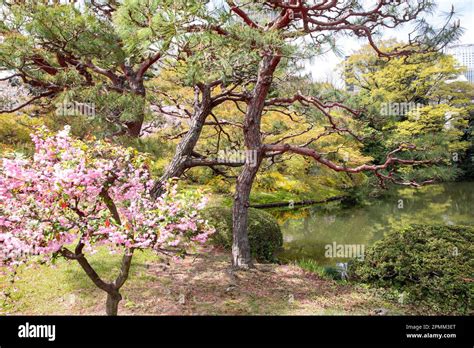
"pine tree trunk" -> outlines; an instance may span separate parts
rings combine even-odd
[[[247,231],[248,219],[249,198],[253,181],[257,171],[258,171],[258,166],[250,167],[252,166],[246,164],[243,169],[237,180],[236,191],[234,198],[233,211],[233,234],[232,257],[232,265],[237,268],[246,269],[252,267],[251,254]]]
[[[151,192],[153,197],[157,198],[164,193],[164,185],[166,181],[172,178],[181,176],[188,167],[187,163],[191,156],[198,141],[203,127],[207,117],[211,111],[211,96],[209,87],[204,86],[201,90],[202,94],[200,102],[197,97],[196,100],[193,115],[191,121],[190,128],[181,140],[176,149],[172,160],[166,169],[164,174],[155,183]]]
[[[142,79],[133,74],[132,70],[128,70],[129,78],[130,89],[133,94],[138,98],[142,98],[141,102],[141,106],[139,111],[135,120],[126,122],[127,132],[129,136],[136,138],[140,136],[145,116],[145,110],[146,104],[145,102],[146,90]]]
[[[243,169],[237,180],[233,209],[233,231],[232,262],[234,267],[244,269],[252,267],[250,246],[249,245],[247,228],[248,224],[248,211],[250,194],[253,182],[257,173],[263,157],[260,124],[265,101],[272,82],[273,74],[280,60],[279,56],[265,56],[260,63],[257,82],[252,93],[251,99],[247,107],[244,123],[244,140],[246,151],[246,161]],[[253,161],[248,160],[252,157]]]

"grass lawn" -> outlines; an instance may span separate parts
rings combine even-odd
[[[432,314],[428,309],[395,303],[383,299],[377,292],[352,284],[325,279],[314,273],[306,271],[296,265],[256,264],[256,270],[231,272],[229,266],[230,254],[215,250],[209,253],[177,261],[161,259],[150,252],[136,252],[129,279],[121,290],[123,297],[119,307],[119,315],[308,315],[374,315],[381,312],[388,314]],[[0,276],[0,288],[9,297],[2,296],[0,310],[2,314],[17,315],[23,314],[28,315],[100,315],[104,314],[105,293],[94,286],[76,262],[59,260],[55,266],[45,265],[22,267],[19,271],[19,278],[11,287],[6,276]],[[113,279],[118,271],[120,255],[111,255],[104,249],[89,258],[92,265],[104,279]]]

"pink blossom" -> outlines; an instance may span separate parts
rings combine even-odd
[[[177,186],[167,185],[167,192],[156,201],[148,194],[153,182],[145,164],[147,159],[132,149],[123,148],[100,141],[83,142],[72,138],[68,127],[54,136],[44,127],[32,136],[35,147],[35,154],[31,160],[2,158],[0,164],[0,253],[3,263],[9,265],[19,264],[33,255],[51,255],[79,239],[84,243],[88,252],[95,252],[97,246],[108,245],[112,253],[119,248],[152,249],[172,248],[178,251],[206,241],[212,230],[205,221],[198,218],[198,211],[204,207],[206,199],[199,194],[190,197],[184,192],[179,192]],[[119,221],[115,219],[104,200],[105,191],[119,213]]]

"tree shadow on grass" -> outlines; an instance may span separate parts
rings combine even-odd
[[[131,282],[127,290],[127,299],[136,304],[137,308],[129,308],[131,314],[186,315],[257,315],[274,314],[278,315],[289,314],[331,314],[326,312],[330,311],[360,314],[372,310],[363,307],[379,305],[363,295],[354,296],[354,287],[349,284],[341,284],[331,280],[322,279],[306,272],[295,266],[267,265],[257,265],[257,270],[230,272],[229,255],[213,253],[174,263],[167,269],[153,265],[147,270],[147,274],[153,274],[156,280],[148,282],[145,289],[141,284]]]
[[[124,298],[119,305],[119,314],[138,315],[290,315],[373,314],[376,309],[386,306],[386,302],[354,287],[354,285],[321,278],[294,265],[257,264],[255,270],[230,272],[230,256],[226,253],[214,251],[167,264],[155,254],[138,255],[134,259],[129,278],[121,292]],[[105,293],[96,287],[79,266],[67,269],[66,280],[84,298],[79,307],[72,308],[73,314],[102,314],[105,301]],[[111,256],[107,253],[93,256],[89,261],[103,279],[113,280],[118,273],[121,255]],[[398,307],[396,309],[401,314],[410,309]]]

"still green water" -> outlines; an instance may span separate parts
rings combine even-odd
[[[382,238],[384,234],[403,225],[415,223],[421,224],[432,223],[474,225],[474,182],[462,182],[427,186],[419,189],[407,188],[393,189],[386,197],[369,199],[367,205],[350,208],[341,208],[336,205],[315,206],[274,213],[279,221],[284,237],[284,250],[280,253],[279,258],[286,261],[291,261],[301,259],[312,259],[325,266],[333,266],[336,262],[347,261],[347,258],[334,258],[325,256],[326,245],[363,245],[365,249],[376,241]]]

